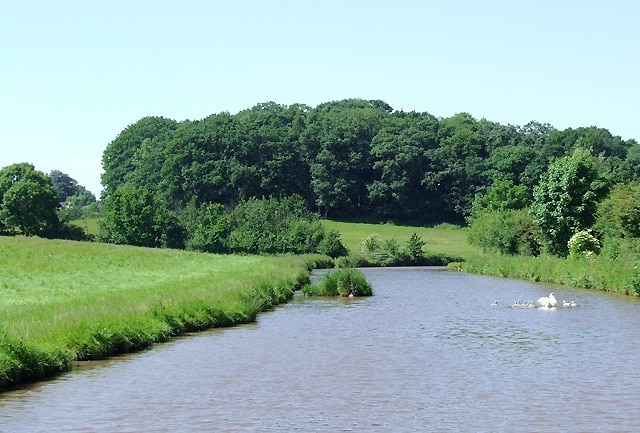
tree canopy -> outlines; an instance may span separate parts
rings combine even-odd
[[[211,115],[201,120],[179,122],[161,117],[146,117],[127,127],[106,147],[103,156],[104,199],[125,185],[148,189],[163,199],[172,211],[179,212],[193,202],[198,207],[210,202],[232,207],[243,199],[300,195],[309,208],[328,218],[425,225],[446,222],[463,224],[471,212],[476,195],[487,193],[494,181],[510,181],[530,196],[552,160],[570,155],[576,147],[586,149],[604,161],[603,167],[615,183],[637,180],[640,175],[640,145],[634,140],[625,141],[602,128],[592,127],[558,130],[547,124],[531,122],[523,126],[503,125],[463,113],[439,119],[429,113],[397,111],[381,100],[346,99],[323,103],[313,108],[303,104],[283,105],[272,102],[261,103],[233,115],[225,112]]]

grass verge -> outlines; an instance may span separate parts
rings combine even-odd
[[[104,358],[116,354],[138,350],[187,332],[254,321],[258,313],[288,299],[296,289],[308,282],[308,265],[312,258],[303,256],[269,257],[245,256],[224,256],[163,249],[150,249],[94,243],[19,237],[0,237],[0,391],[21,383],[45,378],[69,369],[74,361]]]

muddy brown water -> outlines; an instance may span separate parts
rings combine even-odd
[[[297,295],[293,301],[259,317],[255,324],[207,332],[174,340],[144,352],[97,363],[86,364],[51,381],[0,394],[0,432],[428,432],[640,432],[640,303],[637,298],[613,296],[591,291],[465,274],[438,268],[363,269],[374,290],[374,297],[363,299],[306,299]],[[510,308],[514,300],[534,300],[552,291],[559,300],[574,300],[579,306],[549,310]],[[498,299],[499,307],[490,307]]]

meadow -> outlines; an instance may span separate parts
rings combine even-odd
[[[466,257],[475,254],[479,254],[481,250],[467,243],[467,229],[452,225],[444,224],[429,228],[423,227],[402,226],[390,224],[379,224],[351,223],[328,220],[323,220],[323,225],[330,230],[336,230],[340,232],[342,241],[352,255],[360,252],[362,243],[365,238],[374,234],[385,240],[395,238],[402,248],[414,232],[425,242],[424,250],[429,253]]]
[[[272,257],[215,255],[164,249],[151,249],[95,243],[40,239],[36,237],[0,237],[0,386],[0,390],[25,381],[41,379],[69,369],[74,361],[100,359],[120,353],[138,350],[187,332],[254,321],[259,312],[286,301],[296,289],[308,281],[308,264],[311,257],[299,256]]]

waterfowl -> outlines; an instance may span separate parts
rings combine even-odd
[[[496,301],[490,305],[492,306],[490,307],[495,308],[499,306],[499,305],[498,301]]]
[[[538,306],[546,308],[551,308],[555,307],[557,303],[557,299],[555,297],[553,292],[547,297],[540,297],[537,301]]]

